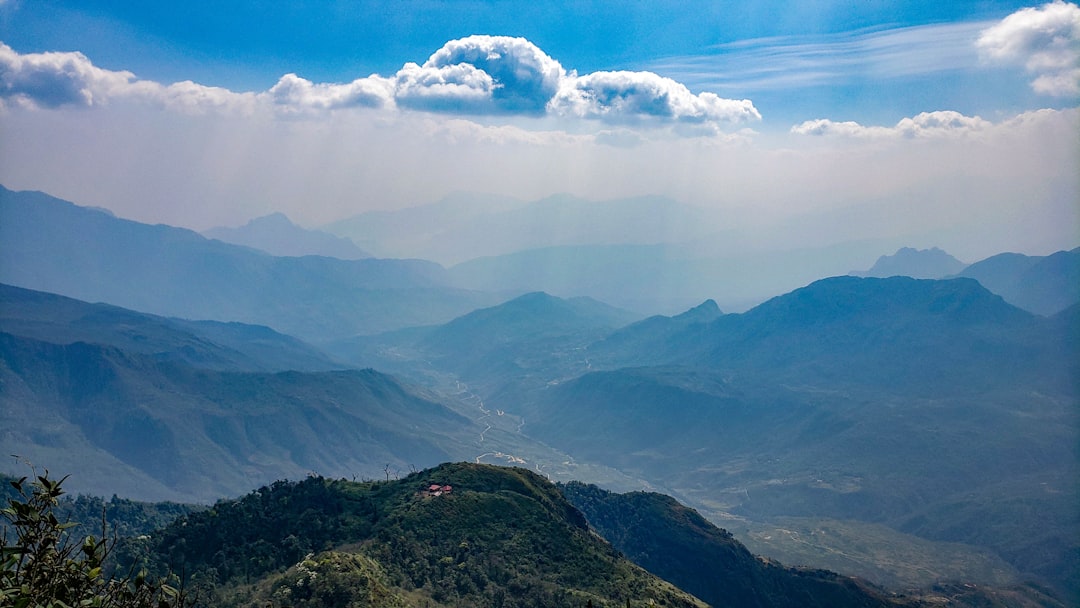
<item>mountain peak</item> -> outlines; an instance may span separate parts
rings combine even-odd
[[[964,263],[937,247],[933,247],[929,249],[917,249],[909,247],[901,247],[894,255],[882,255],[871,268],[864,272],[851,272],[853,276],[872,277],[909,276],[913,278],[934,279],[954,275],[962,271],[965,267]]]
[[[244,225],[236,228],[224,227],[211,228],[203,233],[206,237],[258,249],[277,256],[295,257],[309,255],[316,255],[351,260],[371,257],[358,247],[351,240],[324,232],[302,228],[294,223],[284,213],[277,212],[252,219]]]
[[[293,227],[300,228],[296,224],[289,219],[288,216],[281,212],[275,212],[270,214],[254,218],[248,221],[244,227],[267,226],[276,226]]]
[[[709,322],[723,314],[717,303],[712,299],[706,299],[703,303],[671,318],[686,321]]]
[[[770,316],[775,321],[783,319],[790,323],[807,324],[826,322],[853,322],[859,319],[880,319],[889,318],[895,321],[905,316],[948,317],[950,321],[975,323],[989,321],[996,322],[1030,318],[1029,314],[1007,303],[999,296],[990,292],[975,280],[963,278],[936,280],[897,276],[884,278],[870,277],[838,276],[820,280],[790,293],[772,299],[747,312],[747,316]]]

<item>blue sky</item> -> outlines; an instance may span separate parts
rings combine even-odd
[[[767,109],[766,120],[819,118],[826,111],[842,113],[847,119],[901,117],[936,109],[935,101],[960,111],[1014,110],[1038,104],[1033,93],[1023,87],[1001,85],[1022,82],[1024,71],[1011,66],[982,66],[972,44],[964,54],[957,44],[976,37],[979,29],[1029,4],[1014,1],[734,2],[392,2],[149,2],[101,1],[67,2],[7,0],[0,9],[0,39],[20,52],[82,51],[99,67],[132,71],[140,78],[166,83],[185,80],[242,91],[266,90],[288,72],[316,82],[345,82],[374,73],[390,76],[408,61],[420,63],[447,41],[478,33],[526,38],[569,69],[585,72],[601,70],[650,70],[687,84],[694,91],[710,90],[734,98],[750,98]],[[816,71],[831,70],[832,78],[807,79],[807,60]],[[875,42],[887,43],[899,37],[899,45],[874,48]],[[888,62],[900,73],[884,73],[879,67]]]
[[[10,187],[39,189],[136,218],[200,227],[235,223],[276,210],[311,226],[363,211],[428,203],[452,191],[472,190],[532,198],[563,191],[596,199],[656,193],[717,210],[746,225],[856,207],[885,209],[878,223],[903,225],[914,240],[956,235],[957,246],[974,249],[992,233],[1028,250],[1075,242],[1080,88],[1080,7],[1066,2],[572,2],[167,2],[0,0],[0,182]],[[947,226],[904,215],[914,196]],[[988,217],[981,234],[958,235],[967,217]],[[1007,234],[1020,215],[1030,224],[1027,237]]]

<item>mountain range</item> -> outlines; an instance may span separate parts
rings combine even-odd
[[[529,202],[506,198],[458,193],[433,204],[394,211],[371,211],[326,225],[323,230],[345,237],[378,254],[389,257],[419,257],[445,264],[455,264],[479,257],[496,256],[542,247],[641,244],[684,241],[710,236],[713,231],[704,210],[662,197],[652,196],[594,202],[563,194]]]
[[[245,247],[210,240],[190,230],[134,222],[68,203],[38,192],[15,192],[0,188],[0,241],[4,244],[0,260],[0,282],[91,301],[104,302],[149,313],[186,318],[242,322],[261,325],[311,340],[329,339],[451,319],[483,305],[499,301],[498,296],[450,287],[443,267],[422,260],[341,260],[317,256],[277,257]]]
[[[1080,248],[1067,251],[1060,251],[1048,256],[1028,256],[1012,253],[1000,254],[972,264],[959,273],[960,276],[976,279],[988,289],[998,294],[1011,303],[1037,314],[1050,315],[1060,312],[1080,301]]]
[[[354,244],[351,240],[321,231],[304,229],[291,222],[288,217],[280,213],[269,215],[253,219],[243,226],[237,227],[219,227],[202,231],[204,236],[230,243],[251,247],[276,256],[298,256],[315,255],[350,260],[372,257]]]
[[[78,489],[155,499],[214,500],[275,479],[318,473],[382,480],[447,460],[516,463],[556,480],[596,482],[610,489],[659,489],[725,526],[756,551],[790,562],[829,567],[895,588],[926,587],[944,579],[998,585],[1031,580],[1070,603],[1080,596],[1080,468],[1077,379],[1080,375],[1080,308],[1072,281],[1080,249],[1043,257],[1005,255],[978,262],[947,278],[817,276],[745,310],[700,296],[669,316],[644,314],[589,298],[537,292],[529,264],[496,274],[487,286],[469,282],[462,270],[424,261],[274,256],[172,227],[144,225],[35,193],[0,191],[0,339],[0,448],[76,474]],[[675,251],[670,244],[558,246],[540,257],[567,261],[574,284],[599,289],[635,278],[639,295],[653,288],[652,303],[689,298],[679,284],[719,292],[727,279],[703,285],[701,279],[764,268],[725,266],[651,285],[675,256],[649,266],[649,251]],[[390,563],[334,554],[327,563],[372,574]],[[591,251],[637,250],[641,264],[619,267],[617,256],[597,262]],[[367,578],[398,595],[401,578]],[[844,258],[824,254],[802,260],[806,274],[819,262]],[[605,535],[643,542],[648,534],[613,530]],[[718,258],[706,256],[681,267],[713,268]],[[658,552],[654,546],[629,544],[626,555]],[[644,499],[650,511],[677,511],[676,507]],[[438,586],[426,581],[420,593],[432,602]],[[237,592],[268,600],[253,586]],[[489,260],[524,259],[521,251]],[[266,585],[294,585],[279,577]]]

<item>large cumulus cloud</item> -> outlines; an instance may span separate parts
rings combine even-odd
[[[239,108],[248,111],[261,106],[282,114],[315,114],[353,108],[397,109],[476,116],[548,116],[595,121],[612,125],[685,126],[703,127],[697,132],[715,132],[722,126],[761,119],[751,101],[724,99],[710,92],[693,93],[680,83],[650,72],[600,72],[583,75],[568,70],[525,38],[477,35],[450,41],[421,64],[407,63],[391,77],[373,75],[345,83],[316,83],[288,73],[267,91],[240,93],[187,81],[168,85],[138,79],[130,72],[98,69],[81,53],[20,54],[0,42],[0,102],[51,109],[63,105],[94,106],[115,99],[138,100],[191,112]]]
[[[96,67],[84,54],[77,52],[56,52],[20,54],[0,41],[0,104],[9,103],[22,106],[48,108],[67,106],[89,107],[106,104],[113,100],[132,99],[176,109],[199,112],[208,110],[249,105],[254,96],[249,93],[236,93],[220,87],[210,87],[187,81],[165,85],[151,81],[138,79],[130,71],[113,71]]]
[[[1071,96],[1080,95],[1080,6],[1058,0],[1036,8],[1026,8],[1013,13],[997,24],[983,31],[976,43],[983,57],[994,61],[1023,64],[1026,70],[1036,76],[1031,85],[1036,92],[1058,96]]]
[[[595,72],[584,76],[566,78],[557,95],[549,104],[550,109],[559,114],[618,123],[646,120],[656,120],[695,123],[735,123],[761,119],[760,115],[749,100],[723,99],[712,93],[693,94],[683,84],[650,72]]]
[[[53,108],[65,105],[89,106],[104,102],[112,93],[129,85],[135,78],[131,72],[105,70],[95,67],[84,54],[76,52],[54,52],[20,55],[6,45],[0,42],[0,97],[21,104]]]
[[[397,99],[400,104],[421,109],[441,110],[447,108],[478,113],[507,113],[542,114],[549,100],[555,95],[566,73],[560,64],[524,38],[477,35],[449,42],[431,56],[423,65],[407,64],[397,75]]]

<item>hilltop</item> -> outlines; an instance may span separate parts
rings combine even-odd
[[[705,608],[705,603],[633,564],[589,530],[586,520],[545,478],[523,469],[459,463],[442,465],[395,480],[352,482],[312,477],[299,482],[278,482],[236,500],[222,501],[210,509],[189,514],[151,537],[127,546],[126,555],[145,555],[159,567],[189,573],[192,581],[215,580],[218,584],[208,602],[215,606],[325,607],[330,606],[489,606],[522,607],[579,606],[613,607],[657,605],[684,608]],[[446,490],[430,493],[432,484]]]

